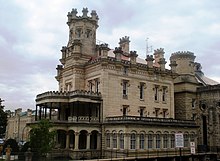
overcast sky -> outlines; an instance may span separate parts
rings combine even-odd
[[[220,1],[216,0],[212,1],[208,0],[49,0],[9,0],[11,1],[0,0],[1,3],[0,8],[0,96],[4,101],[5,109],[9,109],[13,110],[20,107],[25,109],[29,108],[34,109],[36,95],[47,91],[58,90],[58,84],[55,78],[56,74],[56,67],[60,62],[61,54],[60,49],[67,44],[68,38],[67,13],[76,7],[78,11],[78,15],[82,15],[82,11],[83,7],[87,7],[89,11],[96,10],[99,17],[99,27],[97,30],[97,39],[105,42],[109,44],[110,48],[114,48],[118,46],[119,38],[126,36],[130,36],[131,44],[130,50],[136,50],[140,58],[145,58],[146,52],[146,39],[149,38],[148,43],[153,46],[153,49],[164,48],[165,52],[165,57],[168,59],[173,52],[180,51],[192,51],[196,56],[196,61],[202,64],[202,69],[205,75],[215,80],[220,81],[220,19]]]

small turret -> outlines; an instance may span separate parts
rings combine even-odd
[[[154,57],[154,61],[155,60],[154,64],[156,67],[160,67],[160,63],[159,63],[163,58],[164,60],[164,53],[165,53],[163,48],[158,49],[154,50],[154,55],[153,53]]]

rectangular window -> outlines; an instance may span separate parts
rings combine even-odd
[[[184,147],[189,147],[189,138],[188,134],[184,134]]]
[[[155,111],[155,117],[159,117],[159,110],[161,110],[156,108]]]
[[[128,106],[127,105],[123,105],[122,112],[123,112],[123,116],[126,116],[128,111]]]
[[[128,74],[128,67],[124,67],[123,74],[126,75]]]
[[[92,81],[89,81],[89,91],[92,92],[93,90],[93,85]]]
[[[130,143],[130,149],[136,149],[136,138],[135,134],[131,134]]]
[[[155,86],[155,94],[154,95],[155,101],[158,101],[159,88],[158,86]]]
[[[142,149],[146,148],[144,146],[145,138],[144,134],[140,134],[140,136],[139,140],[140,138],[139,142],[140,144],[139,145],[140,147],[138,148]]]
[[[143,117],[144,113],[144,108],[140,108],[140,117]]]
[[[144,83],[140,83],[140,99],[143,100],[144,98]]]
[[[166,102],[166,93],[167,87],[163,87],[162,94],[162,101],[165,102]]]
[[[153,147],[153,138],[152,134],[149,134],[148,137],[148,149],[152,149]]]
[[[127,100],[127,92],[128,82],[127,81],[123,81],[122,83],[123,89],[122,93],[123,91],[123,98],[126,98]]]
[[[97,78],[95,81],[95,87],[96,91],[94,92],[98,93],[99,91],[99,80]]]

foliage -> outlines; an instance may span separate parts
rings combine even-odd
[[[47,120],[41,120],[39,123],[32,126],[31,125],[32,130],[30,132],[30,146],[32,150],[33,151],[37,153],[38,153],[39,156],[44,156],[54,147],[55,143],[54,138],[56,134],[55,131],[50,131],[50,129],[54,126]]]
[[[25,155],[24,157],[25,152],[27,152],[29,147],[31,146],[29,144],[31,143],[27,142],[21,147],[20,152],[18,156],[18,159],[21,160],[25,160]]]
[[[19,152],[19,148],[18,144],[15,139],[7,139],[9,140],[5,140],[7,141],[5,142],[3,147],[3,151],[5,151],[5,149],[9,144],[11,149],[12,149],[11,154],[17,154],[15,153]]]
[[[1,99],[0,97],[0,138],[2,138],[6,135],[5,134],[7,123],[7,114],[8,113],[4,112],[4,106],[1,105],[2,100]]]

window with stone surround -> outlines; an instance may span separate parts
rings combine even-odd
[[[161,138],[160,134],[156,134],[156,147],[157,149],[161,148]]]
[[[88,83],[89,88],[89,92],[90,90],[92,93],[93,89],[93,83],[91,79],[89,82],[88,80],[89,85]]]
[[[144,89],[145,83],[141,82],[139,86],[139,91],[140,89],[139,93],[140,91],[140,100],[143,100],[144,98]]]
[[[99,86],[100,82],[99,79],[95,79],[95,92],[98,93],[99,91]]]
[[[159,101],[159,86],[157,85],[155,85],[154,90],[154,99],[155,101]]]
[[[108,132],[106,135],[106,147],[110,148],[110,134]]]
[[[125,134],[121,133],[119,135],[119,140],[120,144],[119,142],[120,146],[120,149],[124,149],[124,135]]]
[[[81,37],[82,29],[81,28],[77,28],[76,31],[76,37],[79,38]]]
[[[128,89],[129,83],[128,85],[129,81],[127,80],[122,80],[122,90],[123,98],[126,99],[128,98]]]
[[[166,101],[166,99],[167,95],[166,97],[167,87],[163,87],[162,90],[162,100],[165,104]]]
[[[129,67],[125,66],[123,68],[123,73],[124,75],[128,75],[128,68]]]
[[[136,149],[136,134],[134,133],[132,133],[130,137],[130,149]]]
[[[168,148],[168,134],[164,134],[163,137],[163,148]]]
[[[148,149],[152,149],[153,147],[153,135],[152,134],[148,134]]]
[[[144,149],[145,147],[145,135],[144,134],[140,134],[139,139],[139,147],[140,149]]]
[[[171,148],[175,148],[175,134],[171,134],[171,139],[170,137],[171,145],[170,143]]]
[[[111,148],[117,148],[117,134],[115,133],[113,133],[112,138],[112,143],[113,147]]]
[[[129,105],[123,105],[121,110],[124,117],[125,116],[128,114],[128,109],[129,111],[128,107],[129,109]]]

